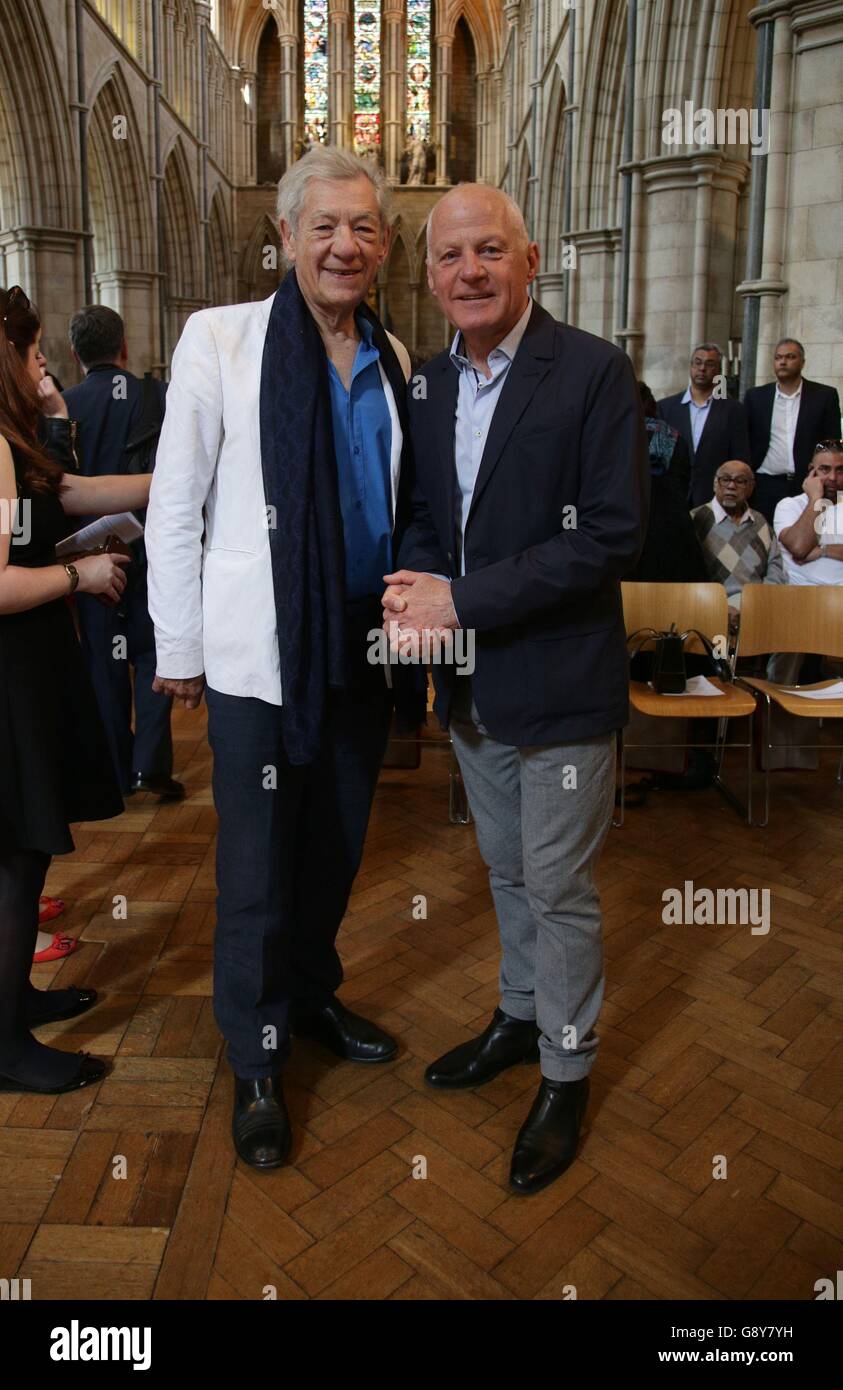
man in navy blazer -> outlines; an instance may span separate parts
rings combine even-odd
[[[649,473],[643,417],[633,370],[626,354],[597,337],[559,324],[528,296],[539,258],[516,204],[498,189],[461,184],[439,201],[428,223],[428,284],[457,332],[452,347],[433,359],[410,384],[410,420],[416,466],[413,512],[384,600],[385,618],[400,633],[463,627],[475,635],[474,674],[436,666],[437,713],[452,735],[489,875],[501,935],[501,1001],[485,1031],[431,1064],[425,1078],[436,1087],[478,1086],[519,1061],[541,1059],[542,1084],[516,1143],[509,1179],[515,1192],[537,1192],[573,1162],[597,1044],[595,1030],[603,989],[600,907],[593,876],[614,804],[616,731],[627,721],[628,667],[620,583],[636,562],[646,530]]]
[[[756,473],[756,489],[753,506],[772,522],[776,506],[785,496],[798,496],[811,465],[815,444],[823,439],[839,439],[841,425],[840,402],[836,389],[804,378],[805,350],[801,343],[791,338],[783,338],[775,345],[773,366],[776,381],[747,390],[744,401],[749,429],[752,466]]]
[[[722,352],[716,343],[698,344],[691,354],[689,384],[685,391],[665,398],[658,403],[659,416],[678,431],[687,444],[691,461],[691,485],[689,499],[690,507],[697,507],[710,501],[714,493],[714,475],[723,463],[733,460],[750,461],[750,449],[745,410],[739,402],[719,397],[715,394],[717,378],[721,370]]]

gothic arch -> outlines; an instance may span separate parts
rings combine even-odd
[[[240,270],[239,298],[245,300],[261,300],[269,297],[277,288],[284,271],[279,230],[267,213],[262,213],[257,220],[242,252]],[[275,268],[264,264],[264,251],[269,245],[275,248]]]
[[[539,226],[535,231],[542,253],[543,269],[556,270],[559,265],[564,213],[564,177],[566,122],[564,109],[566,102],[565,87],[558,67],[554,65],[551,87],[547,99],[540,180],[540,203]]]
[[[218,185],[212,197],[209,216],[208,242],[211,303],[215,305],[227,304],[233,301],[234,293],[234,273],[230,226],[221,187]]]
[[[183,142],[177,137],[165,161],[162,190],[163,240],[167,338],[172,350],[188,316],[204,302],[201,278],[201,239],[199,223]]]
[[[101,72],[89,101],[91,108],[88,125],[91,225],[94,237],[95,273],[148,268],[152,263],[152,234],[144,154],[132,104],[120,66],[115,62]],[[118,116],[125,121],[125,138],[115,138],[115,120]]]
[[[583,76],[583,91],[588,95],[583,105],[578,153],[578,166],[583,172],[579,225],[597,228],[615,225],[619,217],[618,201],[620,190],[618,166],[621,161],[624,110],[623,93],[626,38],[626,6],[622,0],[602,0],[594,17],[588,52],[587,69]]]
[[[13,225],[32,225],[46,227],[69,227],[75,225],[74,217],[77,171],[69,111],[61,100],[63,89],[48,26],[36,7],[19,4],[21,0],[0,0],[0,32],[4,36],[0,51],[0,104],[4,109],[3,127],[0,131],[0,198],[4,214]],[[27,113],[22,121],[19,113]]]

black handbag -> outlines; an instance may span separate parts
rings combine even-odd
[[[651,684],[655,693],[662,695],[682,694],[686,690],[687,678],[685,656],[685,644],[690,636],[695,635],[703,646],[709,660],[711,673],[727,684],[732,682],[732,672],[727,660],[717,656],[712,640],[696,629],[690,629],[684,633],[679,633],[673,623],[668,631],[660,631],[650,628],[641,628],[628,637],[628,645],[636,638],[641,638],[634,647],[630,647],[630,658],[638,653],[645,643],[653,642]]]

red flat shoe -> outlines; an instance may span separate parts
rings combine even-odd
[[[65,909],[65,904],[63,900],[42,895],[39,899],[39,925],[43,925],[61,915]]]
[[[50,946],[34,954],[33,959],[34,963],[44,963],[62,959],[75,952],[78,948],[78,939],[68,937],[59,932],[53,936]]]

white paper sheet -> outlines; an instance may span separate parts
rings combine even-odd
[[[143,535],[143,527],[132,512],[104,516],[69,536],[55,546],[56,559],[60,559],[65,555],[91,551],[104,544],[109,535],[115,536],[126,543],[136,540]]]
[[[822,700],[843,698],[843,680],[835,682],[823,689],[814,689],[782,687],[784,693],[808,699]]]
[[[682,692],[671,693],[671,698],[680,698],[693,696],[716,697],[725,694],[711,683],[705,676],[697,675],[686,679],[686,689]],[[652,689],[652,682],[648,683]]]

